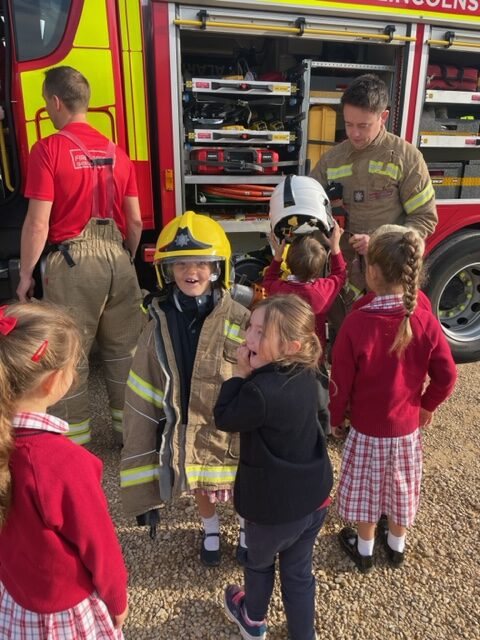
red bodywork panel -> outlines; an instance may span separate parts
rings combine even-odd
[[[439,218],[439,222],[436,230],[433,235],[428,238],[426,242],[426,255],[430,253],[443,241],[464,228],[477,226],[480,229],[480,204],[476,203],[467,204],[459,202],[458,204],[437,204],[437,209]]]

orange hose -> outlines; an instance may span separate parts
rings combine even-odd
[[[209,185],[202,188],[202,191],[207,194],[224,196],[243,197],[254,197],[258,198],[269,199],[271,194],[270,191],[266,191],[263,189],[253,185],[232,185],[228,187],[216,186],[211,186]]]
[[[247,191],[245,192],[234,191],[228,192],[222,191],[212,188],[207,189],[202,190],[205,194],[209,195],[219,196],[223,197],[227,199],[231,199],[251,201],[258,202],[267,202],[270,200],[270,196],[246,195],[252,193]]]

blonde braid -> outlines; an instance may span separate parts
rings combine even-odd
[[[405,309],[405,316],[401,323],[390,352],[395,352],[400,358],[408,345],[411,341],[413,336],[410,321],[410,317],[414,311],[417,303],[417,297],[422,266],[423,242],[419,240],[418,234],[414,231],[408,230],[403,235],[401,239],[401,248],[405,258],[401,275],[401,282],[403,289],[403,302]]]
[[[420,275],[422,267],[422,259],[423,247],[417,242],[418,237],[416,233],[412,231],[407,231],[403,237],[403,246],[406,257],[406,261],[403,268],[402,283],[404,289],[403,300],[406,311],[409,317],[412,314],[416,306]]]

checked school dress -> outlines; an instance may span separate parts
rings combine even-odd
[[[410,320],[413,336],[401,358],[389,351],[405,313],[401,294],[378,296],[348,316],[337,337],[333,352],[332,377],[337,386],[331,390],[330,409],[332,413],[332,424],[337,427],[348,412],[352,426],[344,446],[337,497],[337,510],[343,519],[353,522],[377,522],[381,514],[388,514],[397,525],[408,527],[413,523],[418,509],[422,474],[422,434],[419,425],[420,408],[433,412],[452,392],[456,378],[456,370],[450,350],[437,320],[425,305],[418,305]]]

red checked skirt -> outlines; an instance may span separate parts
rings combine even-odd
[[[362,434],[351,428],[344,446],[337,497],[337,509],[341,517],[347,521],[376,523],[381,514],[387,514],[398,525],[408,527],[414,522],[419,502],[423,460],[422,447],[422,438],[420,429],[406,436],[393,438],[378,438]]]
[[[25,609],[16,603],[5,589],[4,585],[0,581],[0,639],[5,640],[122,640],[124,636],[121,630],[115,629],[105,603],[94,594],[70,609],[51,614],[40,614]]]

